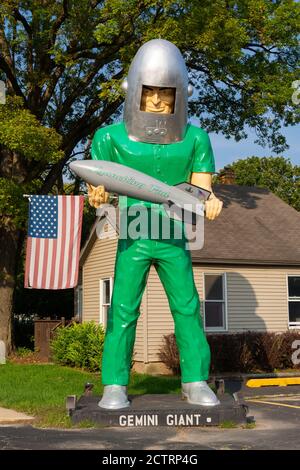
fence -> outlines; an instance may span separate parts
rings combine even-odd
[[[47,361],[51,360],[51,355],[50,342],[53,338],[54,335],[57,328],[61,327],[65,327],[69,325],[75,321],[73,317],[71,320],[66,321],[64,317],[60,319],[43,318],[43,319],[36,317],[34,320],[34,332],[35,350],[37,355],[40,360]]]

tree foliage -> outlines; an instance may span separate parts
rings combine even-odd
[[[275,1],[256,0],[228,1],[218,0],[213,2],[205,1],[191,3],[191,14],[184,20],[187,40],[188,60],[199,95],[192,105],[192,110],[199,116],[202,126],[211,131],[223,132],[227,137],[234,136],[237,140],[246,137],[245,125],[255,129],[257,134],[257,142],[263,145],[267,144],[276,152],[282,152],[287,144],[280,131],[281,125],[292,125],[299,122],[299,109],[292,102],[292,84],[299,72],[299,44],[300,4],[291,0]]]
[[[242,159],[236,161],[231,164],[226,166],[226,169],[232,169],[235,175],[236,183],[240,185],[265,187],[270,190],[288,204],[300,212],[300,166],[293,165],[290,160],[283,157],[265,157],[261,158],[254,156]]]
[[[43,161],[50,164],[55,163],[63,157],[63,152],[59,150],[62,139],[60,135],[53,129],[42,125],[38,120],[28,109],[24,109],[22,101],[19,97],[8,96],[7,103],[0,107],[0,118],[1,122],[0,133],[0,144],[5,147],[15,152],[22,153],[23,157],[28,161]]]
[[[23,228],[26,218],[26,203],[23,199],[23,192],[31,193],[38,192],[42,186],[42,181],[38,179],[38,173],[34,179],[27,179],[25,172],[30,165],[42,162],[45,165],[50,165],[58,161],[63,157],[63,153],[60,149],[61,141],[61,136],[53,129],[43,126],[31,112],[23,107],[22,98],[15,96],[8,96],[6,104],[0,106],[0,150],[2,150],[2,164],[0,182],[0,211],[2,222],[9,218],[16,228]],[[24,168],[21,172],[20,165]]]

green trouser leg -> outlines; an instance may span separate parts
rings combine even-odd
[[[120,240],[116,260],[114,287],[108,321],[103,354],[102,367],[102,381],[104,385],[114,384],[127,385],[129,381],[130,368],[135,338],[136,325],[139,314],[139,309],[149,270],[153,262],[166,292],[175,325],[175,334],[180,356],[182,382],[194,382],[208,379],[210,360],[210,350],[204,332],[200,312],[199,298],[194,282],[190,252],[184,249],[184,243],[175,245],[170,241],[138,240],[129,243],[125,240]]]

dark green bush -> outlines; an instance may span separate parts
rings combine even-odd
[[[93,322],[78,323],[73,323],[66,327],[58,328],[54,338],[51,342],[52,357],[54,362],[65,365],[82,368],[91,371],[100,371],[104,339],[104,332],[101,325],[97,325]]]
[[[211,372],[234,372],[253,373],[262,371],[267,372],[273,372],[275,369],[300,368],[300,365],[294,365],[292,361],[292,355],[294,351],[292,347],[293,342],[300,339],[300,333],[296,331],[288,331],[280,334],[269,332],[256,332],[248,331],[248,332],[232,334],[209,334],[207,337],[211,351]],[[172,334],[164,337],[164,342],[159,355],[162,362],[176,375],[180,372],[179,356],[174,334]]]

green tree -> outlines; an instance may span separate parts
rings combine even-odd
[[[123,98],[120,92],[120,83],[134,54],[141,44],[152,38],[163,37],[176,43],[185,55],[196,90],[190,109],[199,117],[202,127],[240,139],[246,136],[245,125],[256,129],[260,142],[269,143],[276,152],[285,148],[285,142],[279,131],[281,125],[294,124],[299,121],[299,113],[291,101],[298,57],[299,13],[299,2],[288,0],[209,1],[205,0],[154,1],[146,0],[2,0],[0,7],[0,78],[6,82],[8,99],[6,105],[1,105],[0,128],[0,192],[1,208],[0,231],[0,336],[10,349],[10,326],[12,299],[17,266],[23,244],[26,209],[21,197],[23,192],[35,192],[46,194],[54,189],[63,192],[62,175],[67,163],[99,126],[109,123],[118,116]]]
[[[300,166],[293,165],[290,160],[283,157],[265,157],[261,158],[254,156],[242,159],[236,161],[231,164],[226,166],[226,170],[232,169],[234,173],[236,182],[239,185],[264,187],[270,190],[288,204],[300,212]],[[220,182],[217,177],[216,183]]]
[[[277,154],[285,150],[286,142],[280,131],[281,127],[299,123],[299,107],[292,103],[293,82],[299,78],[299,44],[300,8],[299,2],[288,0],[271,1],[267,0],[247,0],[233,1],[217,0],[213,1],[190,1],[190,14],[183,18],[184,27],[188,61],[199,95],[192,104],[192,110],[200,119],[201,125],[209,131],[221,132],[228,137],[234,136],[238,141],[247,135],[246,126],[256,130],[257,138],[256,142],[263,145],[269,145]]]

